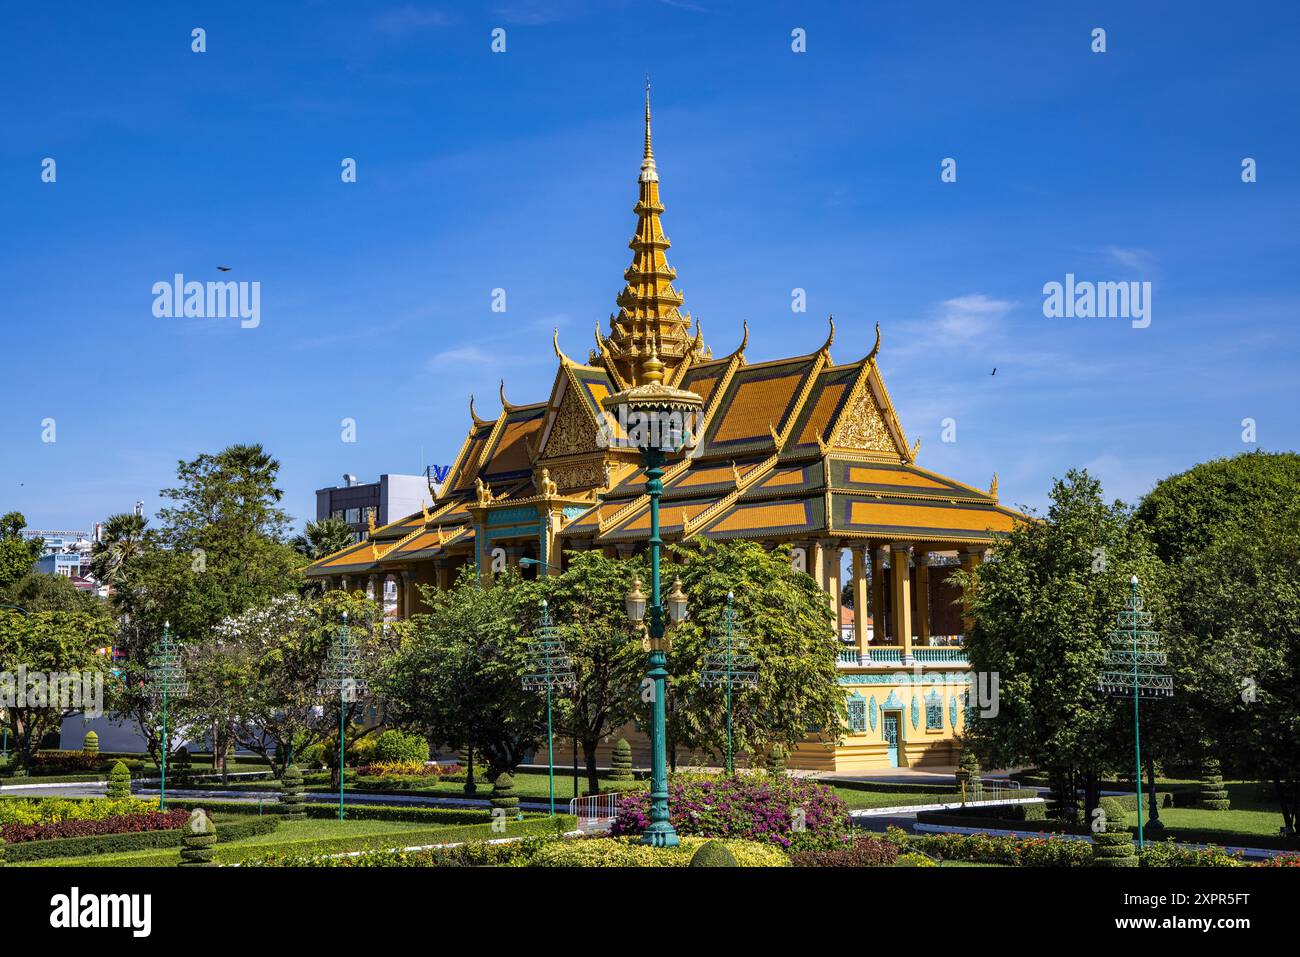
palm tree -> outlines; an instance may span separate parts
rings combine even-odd
[[[291,544],[293,548],[314,562],[352,544],[357,540],[353,527],[341,519],[334,516],[329,516],[319,521],[307,523],[303,534],[296,535]]]
[[[130,513],[118,513],[108,517],[102,525],[100,537],[92,546],[91,561],[92,572],[101,584],[116,586],[120,584],[126,564],[144,551],[148,519],[141,515]]]

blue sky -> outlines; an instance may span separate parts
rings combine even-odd
[[[885,335],[879,362],[909,436],[923,440],[918,464],[983,487],[998,470],[1003,501],[1041,507],[1053,476],[1087,465],[1114,496],[1135,499],[1161,477],[1211,457],[1299,446],[1297,189],[1300,18],[1290,4],[817,4],[543,0],[510,4],[26,4],[9,11],[1,43],[0,270],[6,295],[0,511],[21,509],[33,527],[81,527],[143,499],[151,515],[179,460],[238,441],[260,441],[281,460],[286,505],[298,520],[313,516],[315,487],[451,461],[468,426],[467,395],[493,415],[500,376],[513,403],[544,399],[554,374],[551,327],[572,356],[586,356],[596,322],[606,323],[630,255],[645,73],[652,73],[656,152],[678,286],[718,355],[733,350],[748,319],[751,362],[816,350],[832,312],[840,326],[833,355],[847,362],[869,351],[876,320]],[[222,278],[261,282],[261,323],[154,317],[152,284],[173,278],[217,280],[217,264],[233,266]],[[1153,320],[1044,318],[1042,285],[1070,274],[1092,281],[1151,281]],[[358,182],[340,182],[342,158],[357,159]],[[1242,443],[1242,419],[1257,420],[1258,446]],[[1258,183],[1241,182],[1242,158],[1257,159]],[[192,28],[206,29],[207,53],[190,52]],[[1106,29],[1106,53],[1090,52],[1092,28]],[[957,160],[957,182],[940,182],[941,161]],[[794,287],[807,290],[807,313],[791,312]],[[357,442],[341,441],[342,418],[357,420]],[[489,310],[496,287],[507,290],[507,313]],[[56,159],[57,182],[41,182],[43,158]],[[791,51],[792,29],[806,30],[807,53]],[[495,27],[506,29],[506,53],[490,52]],[[943,419],[956,420],[957,442],[940,441]],[[56,442],[41,441],[45,418],[56,420]]]

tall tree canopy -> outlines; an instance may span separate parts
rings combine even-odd
[[[689,601],[689,618],[672,633],[673,649],[669,656],[668,725],[670,748],[716,759],[726,752],[725,687],[703,687],[699,681],[711,639],[724,634],[728,592],[733,592],[735,616],[748,636],[751,654],[756,658],[757,687],[732,693],[734,749],[756,762],[775,746],[794,748],[811,731],[827,742],[840,740],[845,712],[844,695],[838,683],[836,656],[839,647],[826,597],[811,576],[792,570],[788,546],[769,551],[755,542],[701,542],[673,549],[678,563],[665,568],[667,581],[680,576]]]
[[[25,540],[20,534],[26,526],[26,519],[21,513],[14,511],[0,517],[0,589],[5,589],[25,576],[32,568],[43,551],[44,544],[42,539]]]
[[[1131,742],[1132,728],[1120,703],[1099,691],[1099,677],[1117,614],[1131,590],[1130,576],[1137,574],[1145,603],[1160,621],[1164,616],[1162,567],[1143,538],[1134,533],[1123,505],[1105,503],[1100,483],[1085,471],[1072,471],[1052,485],[1050,507],[1043,519],[1018,525],[973,576],[962,573],[956,579],[973,599],[974,624],[964,640],[974,673],[997,677],[996,713],[982,718],[973,703],[968,712],[967,739],[987,766],[1007,767],[1031,763],[1049,770],[1067,798],[1082,786],[1088,813],[1097,804],[1099,775],[1122,765],[1125,741]]]
[[[527,662],[525,629],[534,618],[534,592],[524,588],[513,570],[499,577],[494,587],[481,587],[474,566],[466,566],[451,589],[422,589],[429,613],[411,618],[411,636],[389,661],[379,687],[387,702],[387,715],[397,724],[417,728],[437,743],[456,750],[470,750],[486,759],[491,777],[512,771],[544,736],[544,709],[538,694],[521,688]]]
[[[1300,453],[1269,453],[1260,451],[1205,462],[1161,481],[1142,499],[1135,512],[1135,519],[1143,525],[1160,559],[1174,563],[1203,549],[1224,530],[1250,528],[1270,514],[1287,511],[1300,497]]]

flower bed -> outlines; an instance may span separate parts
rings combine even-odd
[[[456,847],[414,852],[392,851],[373,851],[346,857],[311,855],[291,855],[269,856],[246,862],[244,866],[332,867],[449,867],[482,866],[540,867],[689,867],[693,854],[708,838],[687,837],[675,848],[654,848],[641,844],[638,839],[597,837],[570,840],[550,838],[532,838],[503,844],[469,843]],[[784,852],[770,844],[743,840],[722,841],[741,867],[786,867],[791,863]]]
[[[851,844],[841,849],[805,851],[794,852],[790,856],[791,865],[798,867],[856,867],[889,866],[895,863],[899,856],[898,846],[883,838],[862,836],[855,838]]]
[[[54,822],[27,824],[8,824],[0,828],[0,835],[7,844],[18,844],[23,842],[164,830],[183,827],[188,821],[189,813],[181,808],[164,812],[150,810],[139,813],[120,814],[99,818],[71,818]]]
[[[674,778],[669,787],[670,820],[679,835],[749,840],[773,844],[783,849],[809,850],[843,848],[851,841],[851,826],[845,805],[828,787],[803,779],[760,775],[702,778]],[[611,833],[615,836],[641,835],[649,824],[650,796],[644,791],[620,797]]]
[[[47,798],[34,798],[0,799],[0,827],[6,828],[12,825],[40,825],[75,820],[98,820],[117,816],[142,814],[155,810],[158,805],[157,801],[130,798],[118,800]]]

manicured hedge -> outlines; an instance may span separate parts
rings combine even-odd
[[[7,846],[7,861],[12,862],[48,860],[59,858],[121,853],[156,848],[180,848],[186,831],[183,827],[176,829],[27,842]],[[228,842],[272,832],[279,826],[280,820],[274,817],[262,817],[245,820],[222,821],[219,833],[220,842]]]
[[[422,823],[426,822],[433,826],[439,825],[478,824],[491,821],[488,809],[413,807],[394,805],[359,805],[347,804],[345,810],[346,819]],[[178,807],[190,810],[201,808],[227,814],[258,815],[260,809],[256,803],[244,802],[226,802],[197,799],[168,799],[168,807]],[[329,819],[337,817],[337,804],[307,803],[300,807],[309,819]],[[262,815],[279,817],[280,804],[269,799],[261,808]]]
[[[107,780],[107,774],[88,773],[82,774],[37,774],[28,777],[8,776],[0,777],[0,787],[8,785],[22,785],[26,784],[41,785],[60,783],[87,783],[102,782]]]
[[[507,822],[504,832],[494,830],[491,823],[432,828],[366,837],[344,837],[295,842],[218,848],[216,858],[218,863],[227,864],[282,855],[310,856],[371,850],[386,850],[395,848],[469,841],[484,841],[512,837],[555,835],[557,827],[567,830],[577,825],[575,818],[557,815],[556,819],[542,817]]]

